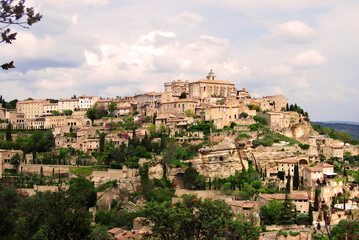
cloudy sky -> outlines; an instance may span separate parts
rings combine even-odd
[[[32,26],[29,30],[17,28],[17,40],[11,45],[0,44],[0,62],[15,61],[16,70],[0,71],[0,93],[6,100],[31,98],[69,98],[74,94],[78,95],[83,94],[111,97],[130,95],[147,91],[164,91],[163,83],[177,79],[193,81],[204,78],[211,68],[216,73],[217,79],[230,81],[236,84],[237,89],[245,88],[256,97],[278,94],[282,94],[289,99],[290,103],[296,103],[309,112],[312,120],[359,121],[359,1],[355,0],[338,1],[332,0],[223,0],[219,1],[207,0],[190,1],[186,0],[63,0],[59,1],[39,0],[27,0],[27,5],[32,6],[43,15],[42,21]]]

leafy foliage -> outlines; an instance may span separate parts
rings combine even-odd
[[[38,193],[31,197],[21,198],[17,192],[13,189],[0,185],[0,213],[2,217],[0,219],[0,239],[87,239],[91,231],[90,223],[91,221],[91,215],[87,210],[87,208],[73,198],[69,191],[60,190],[55,192]]]
[[[218,239],[222,238],[229,239],[259,239],[259,228],[254,226],[249,223],[238,222],[232,220],[234,215],[231,211],[229,206],[225,202],[220,200],[200,199],[193,195],[189,196],[183,196],[183,202],[178,202],[174,205],[169,202],[165,202],[161,204],[151,202],[144,207],[144,212],[146,216],[154,225],[151,227],[153,232],[154,237],[162,239]]]
[[[40,21],[42,17],[39,13],[35,13],[33,7],[25,7],[25,0],[16,1],[14,5],[14,0],[2,0],[0,7],[0,23],[4,26],[0,26],[1,34],[1,38],[0,43],[4,42],[8,44],[12,44],[12,43],[16,38],[17,32],[12,32],[10,28],[7,28],[11,25],[16,25],[25,28],[27,28],[33,24]],[[1,67],[2,69],[7,70],[15,67],[12,60],[11,62],[2,64]]]

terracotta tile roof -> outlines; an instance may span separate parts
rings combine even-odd
[[[313,166],[315,167],[304,167],[304,169],[307,169],[312,172],[322,172],[322,167],[318,166]]]
[[[333,145],[329,147],[339,149],[343,148],[343,146]]]
[[[323,163],[319,165],[323,167],[323,168],[334,167],[333,165],[327,163]]]
[[[242,207],[243,208],[253,208],[254,207],[254,203],[249,203],[247,202],[243,204]]]

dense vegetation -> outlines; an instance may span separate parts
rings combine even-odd
[[[60,189],[56,192],[52,193],[51,192],[39,193],[31,197],[25,197],[24,193],[18,192],[13,188],[0,186],[0,239],[89,239],[91,232],[90,221],[91,223],[91,215],[87,208],[94,205],[94,191],[93,182],[83,179],[77,179],[70,182],[70,186],[67,191]]]
[[[331,137],[335,139],[339,139],[343,141],[345,141],[340,138],[344,136],[345,137],[350,139],[348,139],[349,141],[348,142],[352,144],[358,144],[359,138],[359,125],[340,123],[334,123],[316,122],[312,122],[312,125],[315,131],[316,131],[320,134],[327,134]],[[342,132],[349,133],[349,135],[353,138],[351,139],[348,135],[340,133]],[[339,137],[338,135],[339,132]]]

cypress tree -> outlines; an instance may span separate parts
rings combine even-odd
[[[267,176],[267,168],[265,166],[265,174],[264,172],[266,178]]]
[[[288,171],[287,181],[286,188],[286,194],[290,193],[290,186],[291,178],[289,170]]]
[[[12,126],[10,122],[7,126],[6,133],[6,141],[12,141]]]
[[[100,133],[99,146],[99,152],[102,153],[103,153],[104,149],[105,141],[105,135],[107,134],[103,133]]]
[[[211,190],[212,182],[211,181],[211,177],[209,177],[209,181],[208,186],[209,186],[209,190]]]
[[[287,193],[285,199],[283,203],[283,207],[279,214],[280,214],[281,224],[285,225],[290,224],[294,224],[296,220],[296,209],[292,202],[289,198]]]
[[[298,162],[295,166],[294,170],[293,185],[293,189],[298,190],[299,186],[299,169]]]
[[[309,219],[308,217],[309,224],[307,225],[312,225],[313,223],[313,209],[311,203],[309,203],[309,214],[308,212]]]

